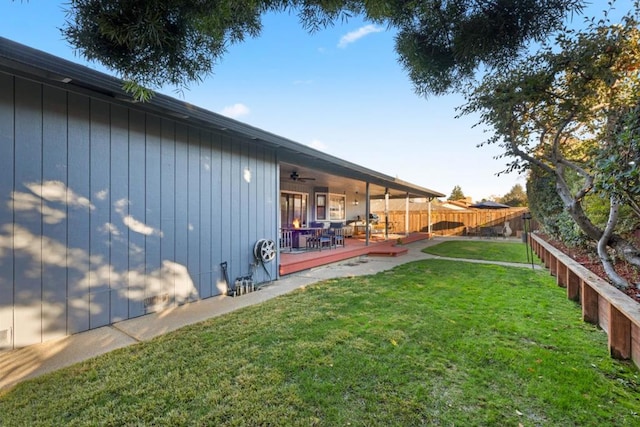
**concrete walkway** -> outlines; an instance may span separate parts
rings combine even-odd
[[[300,288],[328,279],[373,274],[390,269],[398,265],[414,261],[432,258],[495,264],[491,262],[438,257],[422,253],[423,248],[454,238],[436,238],[407,244],[408,254],[397,257],[360,257],[286,276],[255,292],[238,297],[218,296],[140,317],[116,323],[112,325],[15,350],[0,353],[0,390],[10,387],[26,379],[36,377],[111,351],[140,342],[151,340],[155,337],[183,327],[279,296]],[[498,263],[507,266],[530,267],[530,265],[503,263]]]

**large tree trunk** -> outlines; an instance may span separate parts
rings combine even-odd
[[[611,248],[627,262],[636,267],[640,268],[640,250],[629,241],[612,232],[617,222],[618,211],[617,202],[615,204],[615,209],[610,209],[610,213],[607,228],[611,225],[610,230],[602,230],[592,223],[584,211],[580,198],[574,197],[564,180],[556,174],[556,189],[562,200],[568,213],[583,232],[592,240],[598,243],[598,254],[608,277],[617,287],[626,288],[631,285],[614,271],[615,270],[606,251],[607,246]]]
[[[576,165],[572,165],[556,153],[557,157],[550,159],[554,166],[548,164],[522,150],[514,143],[515,139],[508,145],[513,155],[532,163],[555,176],[557,194],[560,196],[565,208],[576,224],[593,242],[599,242],[605,232],[591,221],[584,211],[581,200],[591,189],[594,178]],[[633,266],[640,268],[640,251],[634,244],[618,235],[612,232],[605,240],[606,245],[614,250],[617,255]],[[572,171],[580,173],[585,177],[585,185],[576,195],[572,193],[563,176],[567,165],[572,166]],[[609,277],[615,284],[615,278]],[[608,267],[603,265],[606,272]],[[609,265],[614,272],[613,265]],[[640,285],[635,286],[640,289]]]
[[[614,265],[609,255],[608,248],[608,242],[612,235],[618,220],[619,208],[619,202],[614,196],[610,196],[610,208],[608,221],[603,233],[598,241],[597,248],[598,255],[605,271],[605,272],[615,286],[620,289],[628,289],[630,286],[629,282],[618,274],[615,269]]]

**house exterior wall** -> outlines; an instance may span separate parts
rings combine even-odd
[[[226,290],[220,263],[227,261],[230,280],[248,273],[256,240],[263,238],[277,240],[278,176],[276,153],[222,132],[215,132],[111,102],[100,96],[92,97],[0,72],[0,349],[17,348],[131,318],[179,304],[219,294]],[[261,266],[254,275],[258,283],[269,279]],[[277,275],[276,262],[265,264],[272,279]]]

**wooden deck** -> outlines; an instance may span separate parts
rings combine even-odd
[[[397,238],[386,240],[370,240],[370,245],[366,247],[364,239],[354,238],[345,238],[345,246],[331,249],[324,249],[321,251],[307,251],[299,253],[284,251],[280,252],[280,257],[279,274],[282,276],[324,265],[364,255],[373,256],[400,256],[406,254],[408,250],[401,245],[397,245]],[[408,236],[401,236],[402,243],[409,243],[430,238],[427,233],[413,233]]]

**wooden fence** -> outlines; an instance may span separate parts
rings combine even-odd
[[[544,263],[545,267],[549,269],[551,275],[556,277],[558,285],[566,288],[567,298],[578,302],[582,308],[582,317],[584,321],[595,324],[607,333],[609,350],[611,356],[618,359],[631,359],[636,366],[640,367],[640,311],[638,307],[638,303],[580,264],[536,235],[530,234],[530,241],[532,249]]]
[[[523,213],[528,212],[528,208],[522,208],[496,209],[481,209],[462,211],[447,211],[436,209],[431,211],[432,234],[442,236],[465,235],[468,228],[502,226],[508,221],[513,236],[519,235],[524,229]],[[389,211],[388,218],[391,232],[396,233],[419,232],[427,232],[429,223],[429,210],[410,210],[409,215],[409,229],[406,230],[406,211]],[[527,223],[527,230],[536,229],[536,225]],[[378,215],[384,222],[384,212],[374,211]]]

